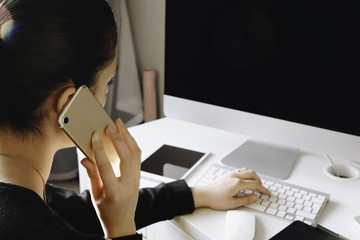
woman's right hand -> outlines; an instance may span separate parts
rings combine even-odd
[[[191,188],[193,194],[195,207],[208,207],[217,210],[225,210],[234,209],[244,205],[250,204],[258,199],[258,195],[254,194],[248,194],[237,197],[237,193],[247,190],[253,190],[269,196],[272,194],[262,185],[262,182],[258,175],[252,170],[245,168],[241,168],[243,169],[236,170],[224,175],[205,185],[194,187]]]
[[[115,121],[117,129],[108,126],[106,130],[107,135],[113,144],[120,159],[120,177],[116,177],[111,165],[106,155],[100,134],[97,132],[94,133],[92,139],[92,145],[96,161],[96,165],[86,158],[81,161],[82,165],[86,168],[90,180],[93,199],[106,236],[109,238],[131,235],[136,233],[135,220],[134,222],[136,208],[138,199],[140,175],[141,155],[141,151],[137,144],[128,131],[120,119]]]

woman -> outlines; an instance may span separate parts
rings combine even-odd
[[[88,191],[78,195],[72,191],[45,184],[49,176],[54,154],[59,149],[73,146],[72,142],[57,124],[57,117],[71,99],[77,88],[82,85],[88,86],[100,103],[105,104],[108,85],[115,73],[117,64],[117,56],[116,52],[117,38],[116,25],[112,11],[104,0],[3,0],[0,4],[0,195],[0,239],[102,239],[106,238],[119,239],[141,239],[141,235],[136,233],[137,229],[158,221],[174,218],[174,216],[193,212],[197,207],[207,207],[219,210],[232,209],[255,201],[258,197],[253,194],[241,197],[234,197],[239,190],[253,189],[266,194],[270,194],[261,184],[259,177],[251,170],[236,171],[206,186],[189,188],[183,180],[161,185],[154,188],[139,189],[141,151],[119,118],[116,122],[117,129],[107,127],[106,133],[117,150],[121,162],[120,167],[121,177],[116,178],[103,149],[102,139],[96,131],[91,138],[96,164],[87,159],[81,160],[90,178],[92,189],[91,197]]]

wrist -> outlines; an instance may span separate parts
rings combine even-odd
[[[109,239],[127,236],[134,235],[137,233],[134,221],[132,224],[128,224],[126,225],[122,224],[118,224],[114,227],[108,228],[110,227],[104,227],[104,232],[107,239]]]
[[[205,192],[202,188],[196,187],[191,187],[190,189],[192,193],[194,201],[194,204],[195,208],[206,207],[207,207],[206,200]]]
[[[107,238],[107,240],[141,240],[143,239],[142,234],[136,233],[137,234],[120,237],[112,238]]]
[[[132,230],[127,231],[125,230],[126,231],[120,230],[118,231],[116,230],[112,231],[105,231],[105,235],[106,239],[112,239],[124,237],[129,236],[136,235],[137,233],[136,231],[132,231]]]

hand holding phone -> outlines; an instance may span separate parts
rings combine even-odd
[[[91,183],[91,189],[95,205],[100,212],[99,216],[101,220],[106,236],[110,238],[134,234],[136,230],[134,219],[138,199],[140,175],[141,151],[137,144],[119,118],[116,122],[117,130],[110,127],[106,127],[106,133],[108,137],[117,151],[121,160],[120,171],[120,177],[115,177],[114,173],[111,168],[109,161],[105,153],[101,136],[98,132],[94,133],[92,140],[92,144],[97,165],[92,164],[89,159],[83,159],[81,162],[86,169]]]

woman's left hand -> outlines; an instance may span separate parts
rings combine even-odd
[[[220,177],[212,182],[203,186],[195,187],[191,188],[193,194],[195,207],[208,207],[217,210],[225,210],[232,209],[255,202],[258,198],[258,194],[249,194],[237,197],[237,193],[247,190],[253,190],[266,195],[272,194],[265,188],[262,185],[261,179],[258,176],[253,170],[249,170],[245,168],[237,170]]]

